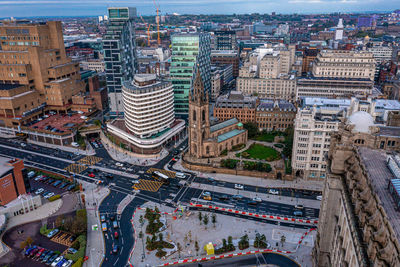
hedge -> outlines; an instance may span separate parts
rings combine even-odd
[[[61,198],[61,195],[57,194],[58,195],[51,196],[48,200],[51,202]]]
[[[47,236],[53,229],[47,229],[47,224],[44,224],[40,229],[40,234],[45,235],[43,236]]]
[[[81,267],[83,264],[83,258],[84,257],[80,258],[71,266],[74,267]]]
[[[78,262],[81,257],[83,259],[84,255],[85,257],[86,241],[86,236],[84,235],[80,235],[76,240],[74,243],[77,242],[79,242],[79,247],[78,251],[74,254],[66,254],[65,257],[66,258],[69,260],[73,260],[74,262]],[[80,266],[82,265],[78,265],[76,266]]]

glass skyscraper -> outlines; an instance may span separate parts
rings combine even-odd
[[[109,115],[112,117],[123,115],[122,86],[122,82],[131,79],[136,69],[136,56],[134,18],[136,17],[136,8],[132,7],[110,7],[108,10],[109,17],[106,34],[103,39],[103,45],[105,66],[107,87],[109,100]]]
[[[205,90],[211,93],[211,76],[210,71],[211,67],[210,58],[211,54],[210,37],[209,33],[181,33],[172,35],[172,54],[170,72],[170,76],[174,89],[174,99],[175,113],[177,114],[184,115],[188,113],[189,105],[189,101],[188,96],[191,89],[195,71],[197,67],[200,69],[200,73],[203,81]]]

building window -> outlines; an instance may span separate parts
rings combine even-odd
[[[193,110],[193,121],[196,121],[196,112],[197,111]]]

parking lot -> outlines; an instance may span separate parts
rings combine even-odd
[[[64,252],[68,247],[62,244],[57,243],[52,241],[48,238],[40,234],[41,221],[35,222],[29,223],[13,228],[5,233],[3,237],[3,241],[12,248],[11,252],[0,258],[0,265],[7,264],[11,267],[16,266],[20,266],[39,267],[46,266],[45,264],[31,259],[22,254],[25,250],[20,248],[20,244],[24,241],[30,236],[34,242],[33,244],[52,251],[57,251]],[[49,218],[48,221],[49,224],[56,219],[54,218]]]
[[[62,180],[58,180],[45,175],[36,175],[31,178],[30,179],[30,183],[32,191],[33,192],[38,195],[39,194],[45,197],[47,193],[47,195],[61,195],[64,193],[71,191],[72,189],[76,187],[70,182],[69,182]]]

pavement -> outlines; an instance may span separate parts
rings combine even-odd
[[[83,187],[85,190],[85,204],[87,212],[88,219],[87,242],[87,254],[90,259],[83,264],[84,267],[95,266],[100,266],[102,261],[104,260],[105,250],[103,235],[101,229],[101,225],[99,217],[98,209],[99,205],[108,194],[109,196],[110,190],[104,187],[99,187],[95,184],[86,182],[82,182]],[[98,229],[94,231],[91,227],[97,225]]]
[[[57,200],[52,202],[48,202],[37,208],[37,209],[25,214],[12,217],[9,218],[7,224],[6,230],[18,225],[27,223],[33,221],[40,220],[49,217],[54,214],[60,209],[63,204],[63,199],[59,199]]]
[[[69,152],[73,153],[78,152],[79,154],[90,155],[95,155],[96,153],[94,149],[86,142],[86,150],[84,150],[77,148],[66,146],[61,146],[49,144],[41,142],[37,142],[32,140],[29,140],[29,143],[38,145],[54,149],[58,149]]]

